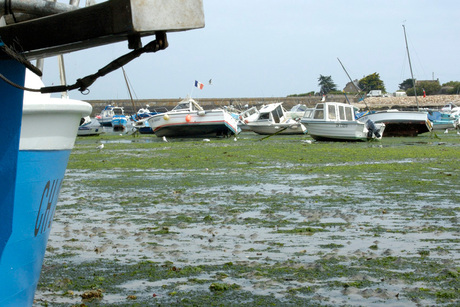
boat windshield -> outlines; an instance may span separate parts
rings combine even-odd
[[[177,111],[180,110],[186,110],[190,109],[190,104],[187,102],[183,102],[185,103],[179,103],[173,110]]]
[[[313,118],[316,119],[324,119],[324,104],[317,104],[317,105],[314,112]]]
[[[328,119],[335,120],[337,119],[337,117],[335,105],[328,105]]]
[[[254,107],[253,107],[249,109],[244,112],[243,112],[239,115],[243,118],[246,118],[252,115],[257,113],[257,109]]]
[[[352,121],[354,118],[353,114],[353,110],[352,107],[346,107],[345,110],[346,120]]]
[[[123,115],[123,110],[120,108],[114,108],[113,110],[115,115]]]
[[[273,115],[273,121],[276,123],[280,123],[280,121],[284,114],[283,110],[281,105],[279,105],[275,110],[274,109],[272,113]]]
[[[270,113],[266,112],[262,113],[260,113],[258,120],[269,120],[269,117]]]

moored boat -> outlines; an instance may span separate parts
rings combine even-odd
[[[456,116],[451,114],[437,111],[429,111],[428,114],[428,119],[430,120],[432,127],[433,130],[439,130],[454,129],[455,127],[455,123],[456,121],[460,116]]]
[[[177,106],[172,110],[164,113],[154,115],[148,119],[148,123],[157,137],[202,137],[204,136],[215,137],[235,135],[239,133],[237,121],[230,113],[223,109],[204,110],[196,101],[189,97],[179,102]]]
[[[16,159],[16,168],[7,172],[12,176],[14,185],[9,187],[2,194],[11,197],[6,206],[2,206],[2,214],[0,218],[0,306],[31,306],[37,285],[49,235],[55,209],[71,150],[75,141],[80,120],[91,113],[91,105],[81,101],[57,98],[37,93],[25,92],[23,97],[22,120],[20,132],[17,136],[19,144]],[[27,71],[25,86],[34,88],[42,86],[40,78]],[[0,89],[4,94],[9,92],[1,82]],[[2,190],[9,184],[2,184]]]
[[[102,133],[103,133],[103,131],[102,127],[98,121],[97,120],[93,120],[88,116],[86,116],[81,119],[80,125],[78,128],[77,136],[87,136],[98,135]]]
[[[428,112],[424,111],[401,111],[394,109],[387,110],[368,113],[361,117],[362,121],[372,120],[375,124],[380,123],[385,124],[384,136],[416,136],[419,134],[431,131],[432,127],[428,117]]]
[[[111,122],[111,126],[112,126],[114,130],[123,130],[126,128],[127,124],[127,116],[124,115],[124,111],[123,107],[113,107],[112,112],[113,110],[113,114]]]
[[[259,109],[258,115],[256,119],[247,123],[248,128],[252,131],[258,134],[264,135],[281,134],[289,135],[294,134],[302,134],[306,133],[306,129],[304,125],[299,121],[295,120],[288,116],[282,105],[284,103],[280,102],[266,105]]]
[[[111,105],[106,105],[103,110],[101,110],[100,114],[96,116],[96,118],[102,126],[112,126],[112,120],[114,115],[113,108],[115,108]]]
[[[369,120],[356,120],[355,115],[357,108],[347,104],[336,102],[324,102],[317,104],[312,112],[307,112],[301,121],[307,128],[307,133],[312,136],[315,140],[338,141],[364,141],[372,139],[380,139],[385,129],[385,124],[375,124]]]
[[[241,130],[242,131],[251,131],[250,127],[247,124],[254,121],[258,119],[259,113],[257,107],[252,107],[238,114],[238,126]]]

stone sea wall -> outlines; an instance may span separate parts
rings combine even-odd
[[[299,104],[304,104],[309,107],[313,107],[322,100],[320,96],[308,96],[304,97],[267,97],[245,98],[195,98],[204,109],[210,109],[219,107],[232,106],[239,109],[254,106],[259,107],[265,104],[276,102],[283,102],[284,107],[289,110],[293,106]],[[166,109],[171,110],[183,98],[171,98],[167,99],[144,99],[132,101],[128,99],[109,100],[87,100],[93,107],[92,117],[96,116],[108,104],[124,107],[126,114],[133,114],[141,108],[145,108],[147,104],[150,110],[167,108]],[[348,97],[349,102],[363,109],[368,107],[375,110],[392,108],[405,109],[411,109],[418,108],[414,97],[373,97],[367,98],[363,101],[358,101],[358,97]],[[450,102],[460,106],[460,95],[433,95],[435,96],[418,97],[418,103],[420,107],[438,109]],[[342,95],[331,95],[326,98],[327,101],[335,101],[347,103],[347,98]]]

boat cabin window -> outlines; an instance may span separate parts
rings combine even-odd
[[[346,120],[352,121],[354,119],[353,115],[353,111],[352,107],[346,107],[345,110]]]
[[[304,118],[311,118],[313,114],[314,109],[307,109],[304,114],[303,117]]]
[[[115,115],[123,115],[123,110],[122,109],[114,108],[113,110]]]
[[[175,110],[182,110],[189,109],[189,103],[187,102],[185,103],[181,103],[177,105],[174,109]]]
[[[263,112],[265,113],[260,113],[259,118],[257,119],[262,120],[269,120],[269,117],[270,113],[267,113]]]
[[[345,116],[345,107],[343,106],[339,106],[339,118],[340,120],[344,120],[346,119]]]
[[[246,118],[256,113],[258,111],[254,108],[250,108],[252,109],[249,109],[241,114],[243,118]]]
[[[334,120],[337,119],[336,110],[335,105],[328,105],[328,119]]]
[[[276,123],[279,123],[281,118],[283,115],[283,111],[281,105],[279,105],[275,110],[274,109],[272,113],[273,117],[273,121]]]
[[[324,104],[317,104],[317,105],[314,112],[313,118],[316,119],[324,119],[324,112],[323,107],[324,109]]]

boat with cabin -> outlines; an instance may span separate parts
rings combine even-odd
[[[103,131],[102,127],[98,121],[94,119],[93,121],[90,117],[91,116],[86,116],[81,118],[80,125],[78,128],[77,136],[87,136],[98,135],[102,133],[103,133]]]
[[[312,136],[315,140],[322,141],[365,141],[373,139],[381,139],[385,129],[385,124],[376,124],[369,120],[357,120],[355,116],[357,108],[351,105],[338,102],[322,102],[317,104],[312,112],[306,112],[305,116],[300,121],[306,126],[308,134]]]
[[[210,137],[224,137],[237,134],[240,132],[237,121],[230,113],[223,109],[204,110],[194,99],[187,97],[179,102],[177,106],[170,111],[163,113],[154,115],[148,119],[148,124],[151,128],[156,136],[161,137],[201,137],[205,136]]]
[[[298,134],[302,134],[306,133],[306,129],[304,125],[299,121],[292,118],[288,115],[281,102],[273,103],[263,106],[259,109],[257,118],[247,123],[248,128],[252,131],[258,134],[264,135],[283,134],[287,135]]]

